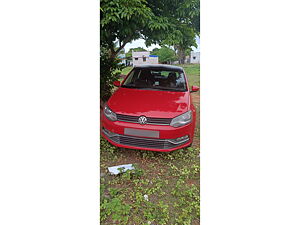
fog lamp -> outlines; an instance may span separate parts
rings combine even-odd
[[[116,135],[118,135],[114,133],[103,127],[104,128],[102,128],[104,133],[109,137],[111,137]]]
[[[185,142],[189,140],[189,136],[187,135],[174,139],[171,139],[168,141],[174,144],[179,144]]]

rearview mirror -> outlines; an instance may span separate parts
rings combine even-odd
[[[199,91],[200,88],[197,86],[192,86],[191,89],[190,93],[191,92],[195,92]]]
[[[121,85],[120,81],[114,81],[113,84],[114,86],[119,87]]]

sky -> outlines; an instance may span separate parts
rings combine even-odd
[[[142,47],[150,51],[154,49],[155,48],[160,48],[160,46],[158,45],[152,45],[148,47],[146,47],[145,42],[143,39],[139,39],[137,40],[136,40],[132,42],[125,45],[125,52],[128,52],[129,50],[129,49],[138,47]],[[192,46],[193,51],[200,52],[200,37],[198,36],[196,37],[196,41],[198,45],[198,47],[197,48],[193,47]]]

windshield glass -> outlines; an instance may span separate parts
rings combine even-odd
[[[187,91],[187,87],[183,71],[179,70],[174,70],[162,68],[134,68],[130,73],[127,78],[123,83],[122,87],[128,88],[147,89],[155,89],[171,91]]]

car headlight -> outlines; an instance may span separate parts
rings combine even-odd
[[[116,121],[117,119],[116,114],[107,106],[105,106],[104,111],[105,116],[110,120],[112,121]]]
[[[171,121],[170,125],[174,127],[179,127],[187,124],[191,122],[192,120],[192,112],[191,110],[185,113],[180,115],[181,116],[176,117]]]

